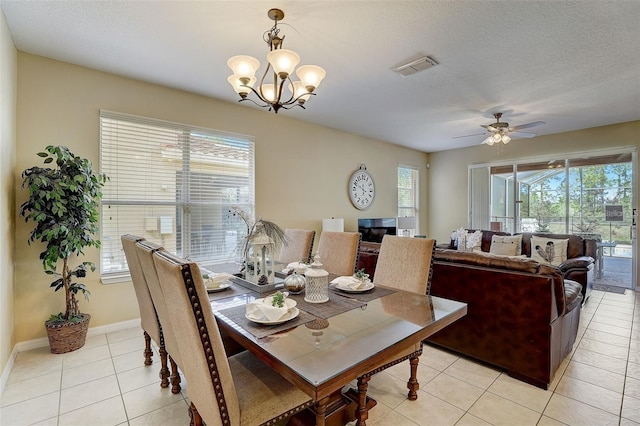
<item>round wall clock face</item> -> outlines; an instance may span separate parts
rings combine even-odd
[[[361,210],[367,209],[373,202],[375,197],[375,185],[372,177],[366,170],[360,169],[351,174],[348,190],[352,204],[357,208]]]

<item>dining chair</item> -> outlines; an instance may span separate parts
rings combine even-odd
[[[135,246],[135,251],[143,271],[146,282],[158,316],[160,324],[168,324],[171,320],[168,314],[165,298],[160,285],[153,258],[153,253],[160,250],[164,250],[162,246],[148,241],[144,240],[138,242]],[[179,348],[174,335],[173,330],[170,326],[166,326],[161,329],[165,347],[168,354],[168,358],[171,369],[170,379],[172,386],[171,392],[175,394],[180,393],[181,387],[181,378],[177,367],[182,365]]]
[[[331,274],[342,276],[349,276],[354,274],[358,259],[359,248],[362,236],[359,232],[341,232],[323,231],[320,235],[317,252],[324,269]]]
[[[313,244],[315,236],[315,230],[293,229],[286,228],[284,232],[285,238],[285,244],[280,251],[279,262],[286,265],[293,262],[300,262],[309,263],[311,257]]]
[[[191,425],[199,426],[204,423],[211,425],[272,425],[311,406],[314,402],[310,397],[270,368],[248,351],[227,358],[218,326],[211,307],[201,273],[197,264],[179,258],[165,251],[157,251],[153,255],[161,287],[166,299],[171,301],[167,306],[183,362],[182,370],[188,383],[187,390],[190,404]]]
[[[145,344],[144,354],[144,365],[151,365],[153,352],[151,348],[151,340],[152,338],[159,348],[159,352],[161,361],[161,367],[159,375],[161,379],[161,387],[165,388],[169,386],[169,371],[167,368],[167,353],[165,347],[163,333],[151,295],[140,263],[135,248],[136,243],[144,240],[144,238],[129,234],[121,236],[122,245],[130,273],[138,303]]]
[[[434,252],[436,243],[435,239],[400,237],[385,234],[381,244],[375,272],[374,284],[419,294],[430,294]],[[381,362],[376,368],[358,378],[357,382],[359,399],[357,411],[358,417],[357,425],[363,424],[366,417],[366,394],[370,378],[375,374],[408,359],[410,366],[410,374],[407,384],[409,401],[417,399],[417,392],[419,385],[417,378],[417,372],[419,357],[422,353],[422,342],[411,346]],[[409,305],[404,309],[411,309]]]

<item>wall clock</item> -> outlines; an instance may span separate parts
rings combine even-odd
[[[370,207],[374,200],[375,196],[375,183],[370,173],[366,169],[365,165],[361,164],[359,169],[354,172],[349,179],[348,190],[351,202],[357,209],[364,210]]]

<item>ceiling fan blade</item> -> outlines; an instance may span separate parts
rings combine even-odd
[[[482,125],[480,126],[491,132],[497,132],[498,130],[498,128],[494,127],[491,125]]]
[[[452,139],[456,139],[469,137],[478,136],[483,136],[486,134],[484,133],[478,133],[480,134],[475,134],[467,135],[452,137]]]
[[[514,138],[532,138],[536,136],[537,135],[536,133],[522,132],[515,131],[513,132],[509,132],[509,135],[513,137]]]
[[[533,122],[515,126],[511,127],[510,130],[515,131],[519,131],[517,130],[529,128],[541,125],[546,124],[545,122],[541,121],[535,121],[537,122]]]

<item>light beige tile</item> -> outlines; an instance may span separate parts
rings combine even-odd
[[[491,424],[471,414],[467,413],[465,413],[463,417],[454,425],[457,426],[491,426]]]
[[[626,370],[626,361],[606,355],[580,349],[577,349],[573,355],[572,360],[597,367],[605,370],[624,375]]]
[[[625,395],[623,399],[622,413],[622,417],[638,423],[640,423],[640,399]]]
[[[114,366],[116,373],[144,366],[144,357],[142,351],[138,352],[131,352],[116,356],[112,358]],[[160,360],[158,356],[154,356],[152,359],[152,363],[149,367],[159,369],[160,364]]]
[[[58,417],[56,416],[57,417],[52,417],[48,419],[33,424],[30,426],[58,426]],[[1,415],[0,418],[1,420]]]
[[[423,391],[419,391],[418,399],[414,401],[407,400],[398,407],[395,410],[419,425],[424,426],[428,425],[441,426],[454,425],[464,415],[464,411]]]
[[[117,374],[119,384],[122,393],[128,392],[152,384],[156,384],[159,390],[161,389],[160,384],[159,369],[159,365],[157,366],[144,366],[122,372]]]
[[[497,378],[500,374],[500,372],[491,368],[479,364],[466,359],[460,358],[445,370],[445,373],[474,385],[483,389],[487,389]]]
[[[640,400],[640,380],[631,377],[627,377],[624,389],[624,394],[635,398]]]
[[[367,394],[379,401],[392,408],[394,408],[407,399],[407,395],[406,380],[400,379],[383,371],[373,376],[369,382]]]
[[[62,356],[58,355],[58,356],[48,353],[48,356],[38,357],[33,358],[29,361],[25,360],[18,364],[14,364],[7,380],[7,384],[15,383],[21,381],[30,379],[58,371],[62,371]]]
[[[420,357],[420,364],[425,365],[438,371],[443,371],[456,361],[460,357],[443,350],[436,347],[425,344],[423,347],[423,353]]]
[[[627,419],[623,418],[621,418],[619,426],[636,426],[640,425],[640,423]]]
[[[602,316],[610,318],[616,318],[622,320],[628,321],[632,321],[633,316],[630,316],[628,312],[624,312],[608,310],[602,310],[596,313],[597,316]]]
[[[2,425],[13,426],[31,425],[51,418],[58,414],[58,407],[60,395],[60,391],[57,391],[5,407],[1,409],[0,417],[2,420]]]
[[[543,415],[539,421],[537,425],[538,426],[561,426],[565,425],[565,424],[549,417]]]
[[[370,420],[367,421],[367,425],[371,424],[377,426],[418,426],[419,424],[414,422],[410,420],[406,417],[396,411],[389,411],[384,417],[377,419],[370,417]],[[352,423],[355,424],[355,422]]]
[[[60,405],[60,413],[62,414],[111,398],[120,394],[120,392],[115,374],[106,377],[65,389],[61,390]]]
[[[122,394],[127,414],[130,418],[135,418],[179,401],[184,401],[181,394],[172,394],[169,389],[160,390],[156,385],[151,385]]]
[[[121,340],[109,344],[110,351],[112,356],[116,356],[128,353],[138,352],[142,354],[144,350],[144,342],[142,338],[138,337],[134,338]]]
[[[603,312],[602,314],[598,313],[594,316],[592,320],[592,324],[597,323],[614,326],[620,328],[631,330],[632,326],[632,321],[629,320],[629,317],[627,317],[627,320],[617,318],[613,318],[609,316],[607,316],[608,312]]]
[[[617,425],[619,420],[618,416],[584,403],[556,393],[555,392],[543,414],[562,423],[569,425],[586,425],[613,426]]]
[[[129,420],[129,426],[164,426],[187,425],[189,421],[188,405],[183,401],[179,401],[138,417]]]
[[[510,377],[503,373],[489,388],[488,391],[501,397],[533,410],[539,413],[542,413],[553,392],[541,389]]]
[[[516,424],[521,426],[530,425],[535,425],[541,416],[541,414],[499,396],[486,392],[471,408],[468,412],[494,425],[498,426],[502,425],[511,426]]]
[[[127,417],[123,406],[122,397],[118,396],[86,406],[82,408],[60,415],[59,420],[59,426],[87,426],[87,419],[91,419],[91,426],[113,426],[127,421]]]
[[[589,325],[588,329],[592,330],[599,331],[616,335],[629,338],[631,336],[631,332],[629,329],[625,329],[619,328],[615,326],[594,322],[592,321]]]
[[[90,348],[83,348],[77,351],[67,353],[63,355],[63,369],[65,369],[93,362],[110,358],[111,354],[107,345],[103,345]]]
[[[627,369],[626,376],[629,377],[635,378],[640,380],[640,364],[630,361],[627,364]]]
[[[49,346],[33,349],[28,351],[18,352],[14,361],[14,367],[20,365],[24,363],[30,364],[36,362],[49,361],[53,359],[61,360],[64,356],[61,354],[51,354]]]
[[[608,371],[583,363],[571,361],[565,371],[564,375],[576,379],[593,384],[618,393],[623,393],[625,376]]]
[[[83,348],[90,348],[98,346],[106,345],[107,343],[106,335],[104,334],[98,334],[96,335],[90,335],[92,336],[87,335]]]
[[[446,373],[442,373],[420,389],[446,402],[466,411],[473,405],[482,394],[484,390],[454,377],[450,376]]]
[[[143,331],[141,327],[135,327],[131,328],[120,330],[106,334],[107,340],[110,344],[121,340],[125,340],[137,337],[142,341],[141,347],[144,347],[144,342]]]
[[[60,383],[61,371],[57,371],[45,375],[22,381],[6,385],[1,395],[0,404],[3,407],[53,392],[60,390]]]
[[[613,414],[619,414],[622,401],[622,394],[604,388],[596,385],[566,376],[563,376],[554,393],[560,394],[578,401],[585,403]]]
[[[376,406],[369,410],[368,414],[368,418],[366,423],[371,425],[378,424],[386,415],[394,412],[391,408],[385,405],[378,400]],[[349,425],[355,426],[355,420]],[[187,402],[187,407],[189,404]]]
[[[74,367],[66,368],[62,373],[62,389],[88,382],[115,374],[112,360],[110,358]]]
[[[602,342],[609,344],[613,346],[629,347],[629,338],[599,331],[593,330],[588,329],[584,334],[583,338],[587,338],[591,340]]]
[[[621,359],[626,361],[628,357],[629,351],[628,347],[614,346],[606,343],[588,339],[587,338],[583,338],[578,346],[578,348],[602,354]]]

